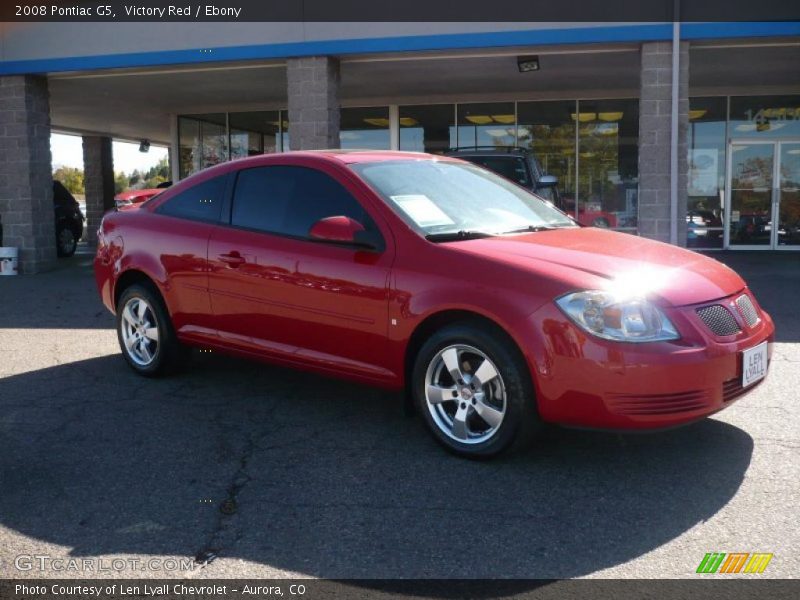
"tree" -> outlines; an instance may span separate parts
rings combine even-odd
[[[120,171],[115,173],[114,182],[115,190],[115,194],[118,194],[122,192],[127,190],[129,186],[129,178],[124,172]]]
[[[61,182],[68,191],[73,194],[84,194],[84,175],[83,170],[73,167],[59,166],[53,173],[53,179]]]

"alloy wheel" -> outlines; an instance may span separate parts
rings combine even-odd
[[[506,391],[498,369],[485,353],[472,346],[457,344],[448,346],[438,352],[430,362],[426,373],[425,386],[426,405],[434,422],[441,432],[457,442],[468,444],[478,444],[488,441],[497,433],[506,415],[507,405]]]
[[[70,229],[69,227],[64,227],[59,231],[58,240],[59,248],[62,254],[67,255],[71,254],[73,252],[76,242],[74,233]]]
[[[159,347],[159,332],[158,323],[153,308],[142,297],[132,297],[126,303],[123,309],[121,322],[120,322],[122,338],[126,352],[133,362],[140,366],[145,367],[153,362]]]

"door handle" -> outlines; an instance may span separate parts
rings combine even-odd
[[[219,255],[219,259],[224,263],[233,268],[237,267],[246,262],[246,259],[240,255],[237,251],[233,251],[226,254]]]

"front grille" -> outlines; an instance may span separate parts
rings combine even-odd
[[[713,333],[719,336],[726,336],[735,334],[741,331],[738,324],[730,311],[725,307],[718,304],[698,308],[696,311],[700,318]]]
[[[743,318],[749,327],[754,327],[760,320],[758,314],[749,297],[745,294],[737,298],[735,302],[738,309]]]
[[[695,390],[668,394],[644,394],[640,395],[620,394],[608,394],[606,401],[609,410],[617,414],[632,416],[667,415],[693,411],[705,408],[709,403],[709,393],[705,390]]]

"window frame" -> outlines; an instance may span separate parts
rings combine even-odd
[[[250,232],[261,235],[293,240],[363,252],[383,253],[386,248],[386,239],[375,217],[370,211],[365,202],[361,201],[342,179],[331,173],[312,166],[297,164],[276,163],[249,166],[237,169],[229,174],[229,179],[225,202],[222,207],[222,212],[219,224],[228,228]],[[377,248],[371,249],[357,243],[333,243],[323,240],[316,240],[307,236],[299,236],[281,232],[267,231],[257,228],[234,224],[232,220],[233,205],[239,174],[244,171],[255,169],[275,168],[273,167],[289,167],[314,171],[331,179],[345,190],[362,209],[371,223],[361,223],[367,231],[373,232],[376,236]]]

